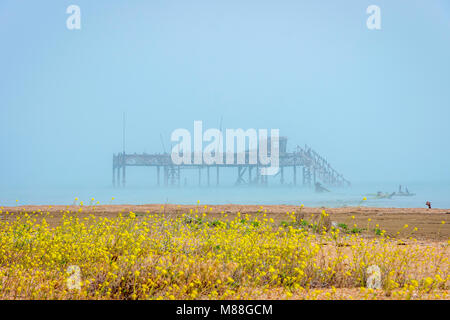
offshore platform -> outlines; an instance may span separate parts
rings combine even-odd
[[[185,164],[177,165],[172,162],[170,153],[148,154],[144,153],[140,154],[126,154],[125,151],[113,155],[112,168],[112,180],[113,186],[124,187],[126,183],[126,173],[127,167],[136,167],[143,166],[156,168],[157,178],[156,185],[161,186],[161,170],[163,175],[163,186],[180,186],[181,176],[182,170],[191,169],[198,170],[198,185],[200,186],[202,182],[202,173],[206,171],[206,185],[211,186],[211,171],[215,169],[216,176],[213,182],[218,186],[220,182],[220,169],[225,168],[237,168],[235,185],[255,185],[268,186],[268,179],[278,179],[281,185],[287,183],[286,177],[290,176],[289,182],[294,186],[298,186],[297,175],[301,170],[301,185],[313,187],[318,182],[330,186],[336,186],[343,187],[351,184],[338,172],[321,156],[311,148],[306,145],[303,147],[297,146],[294,151],[290,152],[286,151],[287,137],[280,137],[279,146],[279,171],[275,176],[260,175],[260,168],[267,167],[258,162],[255,164],[249,164],[247,160],[249,157],[249,151],[245,151],[246,164],[214,164],[210,165],[204,164]],[[234,154],[235,160],[238,154]]]

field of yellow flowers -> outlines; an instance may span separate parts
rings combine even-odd
[[[390,238],[382,232],[371,237],[345,232],[337,226],[330,224],[328,215],[324,210],[315,221],[307,221],[301,214],[301,208],[296,212],[287,213],[284,223],[276,222],[262,210],[252,214],[238,213],[231,220],[225,212],[219,217],[209,217],[207,206],[175,215],[158,212],[127,212],[114,217],[103,217],[81,214],[83,209],[62,211],[59,225],[50,226],[47,221],[49,213],[41,210],[32,212],[0,212],[5,219],[0,219],[0,299],[448,299],[450,274],[449,261],[449,241],[421,245],[410,236],[402,240]],[[367,270],[374,266],[379,269],[379,287],[367,288],[370,275]]]

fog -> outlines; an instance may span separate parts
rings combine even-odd
[[[418,1],[405,0],[239,1],[109,1],[105,0],[37,1],[1,0],[0,5],[0,204],[25,203],[68,203],[75,197],[93,197],[107,203],[114,195],[117,202],[192,202],[198,199],[216,203],[233,202],[267,203],[309,201],[312,205],[332,199],[335,206],[357,202],[363,192],[395,191],[399,184],[412,186],[423,195],[412,203],[402,202],[402,206],[417,206],[430,199],[449,208],[450,165],[449,131],[450,107],[450,3],[446,0]],[[122,151],[122,116],[126,112],[126,153],[160,153],[171,148],[170,134],[180,127],[192,131],[194,120],[202,120],[204,128],[280,129],[280,135],[288,137],[287,150],[307,144],[328,160],[334,168],[352,182],[353,190],[335,190],[327,196],[319,197],[310,190],[274,189],[233,189],[236,171],[223,171],[223,188],[207,187],[196,189],[156,188],[155,168],[128,168],[126,190],[113,189],[111,185],[112,155]],[[81,8],[81,30],[68,30],[66,8],[73,3]],[[366,25],[368,6],[373,4],[381,7],[381,30],[369,30]],[[194,172],[182,172],[189,179],[188,186],[196,185]],[[395,206],[400,204],[374,204]]]

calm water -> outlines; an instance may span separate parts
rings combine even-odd
[[[205,204],[259,204],[263,205],[274,204],[284,204],[312,206],[337,207],[360,205],[363,197],[367,196],[368,200],[363,202],[362,206],[387,207],[425,207],[425,202],[430,200],[433,208],[450,208],[450,183],[408,184],[409,191],[417,195],[409,197],[394,197],[390,199],[373,199],[367,194],[379,191],[390,192],[397,191],[399,185],[377,183],[354,185],[349,188],[330,188],[332,193],[316,194],[310,189],[298,187],[279,186],[266,188],[234,187],[229,186],[216,188],[199,187],[181,188],[162,188],[132,185],[126,188],[99,187],[57,188],[0,188],[0,206],[7,206],[33,204],[37,205],[58,204],[67,205],[73,203],[76,196],[87,205],[94,198],[102,204],[133,204],[162,203],[195,204],[199,200]]]

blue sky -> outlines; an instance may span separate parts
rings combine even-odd
[[[450,181],[449,149],[450,89],[450,3],[446,0],[416,1],[347,0],[297,1],[108,1],[104,0],[38,1],[1,0],[0,5],[0,184],[4,186],[106,184],[110,182],[112,152],[121,151],[121,120],[123,111],[127,112],[127,152],[162,152],[160,133],[169,141],[170,133],[178,127],[192,130],[193,120],[203,120],[205,127],[218,127],[222,116],[224,128],[279,128],[282,135],[289,136],[288,149],[307,143],[328,159],[336,169],[353,181]],[[70,31],[66,27],[66,8],[72,4],[80,5],[82,29]],[[366,8],[372,4],[381,6],[382,30],[368,30]]]

